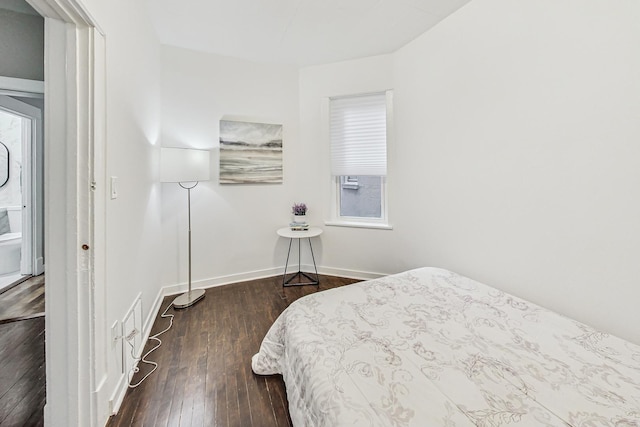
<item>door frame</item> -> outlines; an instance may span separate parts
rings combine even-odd
[[[47,261],[47,276],[45,283],[46,392],[47,398],[44,416],[46,426],[103,426],[108,417],[108,399],[105,385],[107,374],[103,356],[97,356],[107,348],[106,328],[102,327],[104,312],[105,299],[96,299],[94,295],[104,295],[104,277],[94,274],[95,231],[104,231],[104,224],[94,222],[95,203],[92,192],[95,187],[93,157],[104,158],[104,153],[95,151],[96,130],[104,129],[105,98],[94,94],[95,88],[105,87],[104,73],[95,73],[96,63],[104,65],[104,43],[95,43],[96,38],[105,37],[96,21],[79,0],[26,0],[45,20],[45,149],[45,257]]]

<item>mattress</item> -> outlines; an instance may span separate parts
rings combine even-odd
[[[278,317],[264,338],[259,351],[252,359],[252,370],[259,375],[283,374],[293,426],[594,426],[640,426],[640,347],[473,280],[443,269],[423,268],[309,295],[294,302]]]

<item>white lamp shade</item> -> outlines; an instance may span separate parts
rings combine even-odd
[[[205,181],[210,180],[210,152],[206,150],[202,150],[178,148],[161,148],[161,182],[182,182]]]

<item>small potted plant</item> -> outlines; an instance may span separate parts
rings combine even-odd
[[[292,207],[292,212],[294,216],[294,220],[293,218],[294,223],[301,224],[306,224],[306,217],[307,207],[305,203],[295,203]]]

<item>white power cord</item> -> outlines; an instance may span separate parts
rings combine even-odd
[[[136,388],[141,384],[157,369],[158,365],[157,363],[146,359],[150,354],[161,346],[162,342],[158,337],[168,331],[172,327],[173,323],[174,315],[170,314],[167,314],[168,310],[172,307],[173,303],[170,303],[161,315],[160,318],[170,318],[170,323],[168,327],[160,332],[149,337],[149,340],[153,340],[158,341],[156,345],[144,354],[141,358],[137,358],[134,353],[135,349],[134,344],[131,343],[138,331],[134,329],[125,339],[129,344],[131,348],[131,355],[135,361],[138,361],[154,366],[141,380],[134,384],[130,384],[128,388]],[[134,366],[133,371],[134,375],[139,372],[139,366]]]

